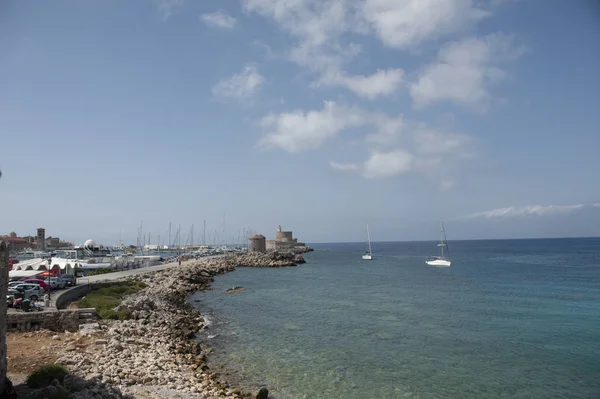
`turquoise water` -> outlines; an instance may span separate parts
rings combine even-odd
[[[316,251],[306,255],[308,263],[295,268],[275,269],[242,268],[216,279],[215,290],[195,294],[196,306],[212,317],[214,324],[206,331],[214,348],[213,362],[227,364],[227,371],[234,372],[243,386],[250,387],[266,384],[275,398],[600,398],[600,239],[467,241],[450,243],[453,264],[452,268],[432,268],[424,264],[424,257],[436,249],[435,243],[373,243],[375,261],[361,261],[364,244],[324,244],[315,246]],[[246,291],[233,294],[223,292],[233,286],[244,286]]]

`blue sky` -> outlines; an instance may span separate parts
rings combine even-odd
[[[105,1],[62,1],[44,2],[12,0],[0,3],[0,134],[2,229],[25,235],[44,225],[48,234],[79,242],[90,237],[110,245],[121,237],[134,244],[141,220],[146,233],[165,235],[169,221],[187,231],[195,223],[197,235],[205,219],[208,232],[222,234],[224,218],[228,236],[250,226],[270,238],[279,223],[307,242],[363,240],[367,221],[374,240],[435,240],[439,217],[444,216],[449,239],[600,235],[600,113],[600,53],[596,51],[600,34],[600,7],[595,1],[441,0],[379,0]]]

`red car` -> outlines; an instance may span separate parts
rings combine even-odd
[[[29,278],[27,279],[21,280],[25,283],[33,284],[37,284],[45,291],[49,290],[48,289],[48,283],[40,279]]]

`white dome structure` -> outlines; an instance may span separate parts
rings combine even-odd
[[[96,247],[96,244],[94,240],[90,239],[89,239],[85,241],[84,246],[85,247],[91,248],[92,247]]]

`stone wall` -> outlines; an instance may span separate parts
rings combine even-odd
[[[275,240],[279,242],[284,242],[293,241],[293,232],[289,231],[277,231]]]
[[[6,340],[7,322],[6,324],[7,316],[7,309],[6,300],[8,281],[8,261],[9,249],[5,242],[0,241],[0,395],[1,397],[5,389],[5,382],[7,371],[7,355]]]
[[[88,309],[64,310],[55,311],[33,312],[12,312],[7,315],[5,326],[6,324],[8,331],[31,331],[44,329],[61,332],[67,330],[73,332],[79,330],[79,325],[97,320],[97,312],[93,307]]]
[[[80,284],[60,294],[60,297],[56,298],[55,305],[57,309],[66,309],[69,304],[83,297],[93,290],[93,286],[90,284]]]
[[[266,243],[266,251],[270,251],[289,250],[299,245],[296,238],[291,241],[287,241],[267,240]]]
[[[102,288],[119,285],[127,284],[127,281],[119,281],[109,280],[107,281],[101,281],[93,283],[87,284],[80,284],[61,293],[57,299],[56,297],[55,305],[57,309],[66,309],[69,304],[83,297],[92,291]]]

